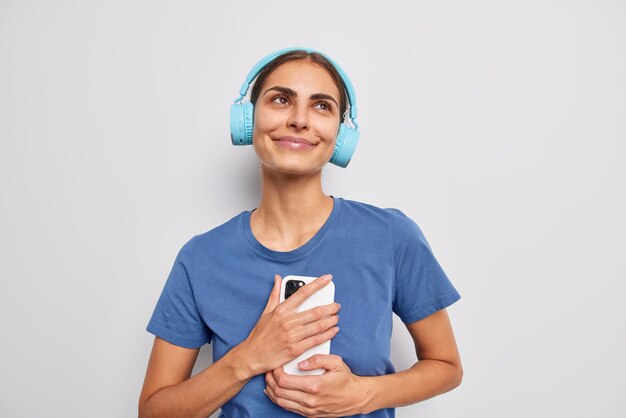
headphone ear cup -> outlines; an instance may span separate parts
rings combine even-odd
[[[337,137],[336,144],[331,158],[329,162],[338,166],[344,168],[349,164],[357,145],[359,138],[359,132],[349,126],[345,123],[341,123]]]
[[[253,141],[253,127],[254,109],[254,105],[250,102],[243,103],[245,116],[244,115],[245,135],[245,141],[246,145],[252,145]]]
[[[230,119],[231,139],[232,145],[251,145],[253,136],[253,105],[250,101],[242,104],[232,104],[230,110]]]

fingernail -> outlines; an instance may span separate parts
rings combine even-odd
[[[298,366],[304,367],[308,366],[308,362],[309,361],[305,360],[303,361],[299,363],[298,362]]]
[[[269,396],[266,390],[267,389],[263,389],[264,394],[268,395]]]
[[[328,274],[323,276],[324,280],[329,281],[331,280],[333,276],[331,275],[333,274]]]

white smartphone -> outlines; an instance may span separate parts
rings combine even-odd
[[[310,370],[301,370],[296,364],[316,354],[330,354],[330,339],[307,350],[297,357],[283,366],[284,371],[288,374],[297,375],[320,375],[324,373],[326,369],[321,368]],[[334,284],[332,281],[303,301],[296,310],[300,312],[319,306],[327,305],[333,303],[335,290]],[[281,287],[280,298],[281,303],[287,299],[299,289],[305,285],[317,279],[316,277],[289,275],[283,278]]]

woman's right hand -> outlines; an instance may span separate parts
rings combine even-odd
[[[275,275],[275,282],[266,306],[259,319],[247,338],[240,344],[244,350],[248,366],[255,375],[274,370],[292,360],[310,348],[320,344],[334,337],[339,329],[335,327],[339,319],[337,313],[341,306],[337,303],[332,303],[314,308],[298,313],[296,308],[311,295],[329,283],[333,279],[331,275],[322,276],[302,287],[283,302],[279,304],[282,279],[280,275]],[[330,276],[329,280],[325,280],[325,276]]]

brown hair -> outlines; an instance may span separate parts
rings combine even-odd
[[[340,92],[339,106],[340,106],[339,123],[343,122],[344,116],[347,106],[347,97],[345,85],[339,73],[331,62],[321,54],[314,52],[309,52],[302,50],[294,50],[281,55],[268,63],[258,75],[251,90],[250,101],[253,105],[256,103],[264,81],[278,66],[289,61],[303,60],[313,62],[322,66],[329,74]]]

